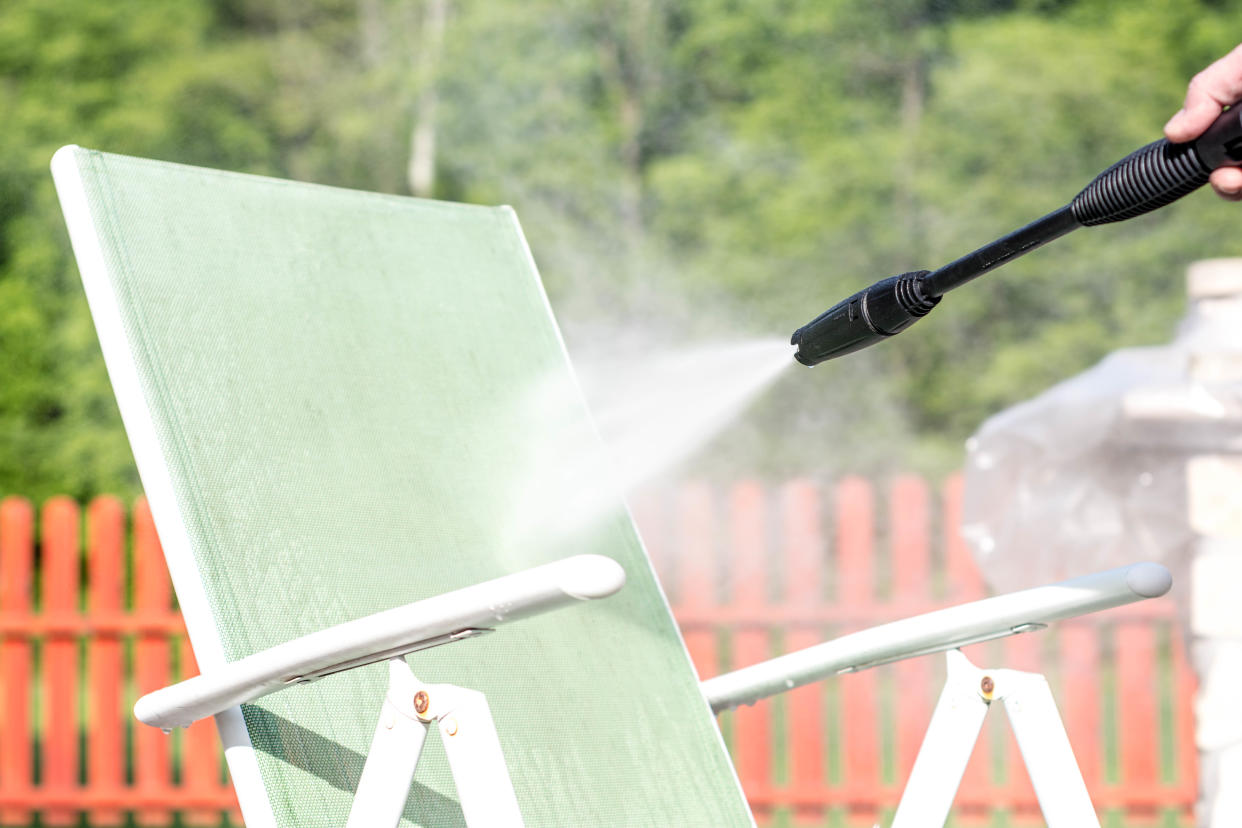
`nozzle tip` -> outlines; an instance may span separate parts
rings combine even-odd
[[[799,328],[793,332],[790,340],[790,344],[794,349],[793,355],[795,360],[800,363],[808,366],[812,364],[806,361],[801,353],[801,339],[804,328]]]
[[[882,280],[842,301],[794,332],[790,342],[798,347],[795,357],[800,363],[810,366],[857,351],[900,332],[928,313],[939,302],[939,298],[923,294],[921,281],[928,271],[914,271]]]

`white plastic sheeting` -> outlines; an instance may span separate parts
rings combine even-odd
[[[1186,572],[1195,539],[1188,517],[1186,464],[1190,455],[1242,451],[1242,377],[1228,367],[1242,360],[1242,296],[1219,294],[1228,287],[1215,277],[1223,265],[1242,266],[1239,260],[1217,260],[1191,270],[1192,304],[1171,345],[1118,350],[1087,371],[987,420],[967,444],[963,532],[992,587],[998,590],[1012,590],[1140,560],[1163,562],[1178,575]]]

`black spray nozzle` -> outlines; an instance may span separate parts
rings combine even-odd
[[[1212,126],[1192,143],[1171,144],[1163,138],[1134,152],[1100,174],[1067,205],[932,272],[920,271],[882,280],[838,304],[795,332],[791,341],[797,348],[795,359],[808,366],[865,348],[901,331],[929,312],[945,293],[1078,228],[1126,220],[1170,204],[1207,183],[1211,171],[1222,166],[1242,166],[1242,105],[1224,111]]]
[[[803,364],[809,366],[859,350],[900,332],[931,311],[940,300],[940,296],[931,296],[925,289],[923,280],[929,271],[916,271],[884,279],[844,300],[795,332],[790,343],[798,347],[794,357]]]

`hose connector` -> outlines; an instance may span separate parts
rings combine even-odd
[[[941,297],[928,295],[922,279],[930,272],[925,270],[906,273],[884,279],[844,300],[794,332],[790,343],[798,347],[794,357],[804,365],[812,366],[824,361],[854,352],[901,332],[933,309]]]

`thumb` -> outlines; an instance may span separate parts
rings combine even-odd
[[[1167,138],[1171,141],[1177,143],[1181,143],[1181,136],[1187,133],[1186,120],[1186,111],[1184,107],[1176,112],[1168,121],[1164,127],[1164,132]]]
[[[1192,84],[1187,94],[1185,104],[1169,121],[1164,128],[1165,135],[1172,143],[1183,143],[1191,140],[1202,134],[1220,114],[1223,108],[1222,104],[1196,82]]]
[[[1188,142],[1202,134],[1221,112],[1224,107],[1242,100],[1242,44],[1228,54],[1205,69],[1193,78],[1188,87],[1183,107],[1165,126],[1166,137],[1173,143]]]

